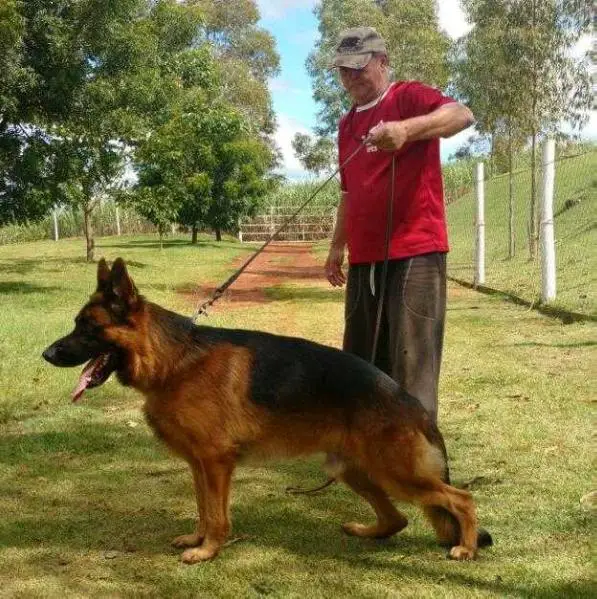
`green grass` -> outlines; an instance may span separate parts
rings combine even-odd
[[[286,485],[311,485],[323,480],[318,459],[238,467],[232,497],[233,535],[247,535],[209,563],[185,568],[170,539],[193,528],[194,508],[190,477],[183,463],[169,455],[148,430],[140,414],[141,397],[111,381],[86,395],[79,406],[70,405],[69,395],[78,375],[74,370],[51,368],[39,356],[46,344],[69,329],[75,312],[95,286],[95,266],[83,262],[84,241],[75,240],[0,247],[0,413],[0,597],[208,597],[366,597],[523,597],[552,598],[593,596],[590,544],[593,517],[579,506],[581,496],[593,489],[590,408],[595,401],[595,324],[563,324],[522,308],[454,286],[450,288],[446,342],[442,376],[440,421],[450,453],[452,475],[457,484],[469,483],[477,501],[480,520],[493,534],[496,544],[473,563],[448,562],[418,511],[406,507],[411,523],[403,533],[383,543],[344,537],[338,525],[345,520],[372,519],[368,506],[340,485],[312,498],[285,495]],[[192,286],[221,282],[231,271],[231,264],[251,249],[228,240],[220,245],[204,238],[195,248],[179,237],[169,240],[161,252],[154,238],[99,239],[98,255],[126,258],[139,287],[149,298],[186,314],[193,312]],[[342,330],[342,293],[307,281],[305,285],[288,284],[267,290],[268,301],[251,308],[213,311],[207,322],[297,335],[338,346]]]
[[[556,165],[554,209],[554,224],[556,244],[557,296],[554,306],[587,314],[597,315],[597,280],[595,276],[597,265],[597,150],[576,158],[559,160]],[[541,291],[540,261],[529,261],[527,226],[529,217],[530,175],[528,169],[514,176],[516,256],[508,260],[508,177],[504,176],[487,181],[485,189],[486,285],[531,301],[539,300]],[[451,249],[449,262],[450,274],[457,278],[472,281],[474,275],[475,213],[475,194],[472,192],[449,205],[447,210]],[[542,183],[540,172],[537,179],[540,191]],[[571,208],[565,209],[567,201],[573,203]]]

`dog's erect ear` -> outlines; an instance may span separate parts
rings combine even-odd
[[[126,266],[122,258],[117,258],[113,264],[110,274],[110,278],[112,293],[129,308],[134,308],[138,299],[138,293],[134,284],[127,271]]]
[[[101,258],[98,264],[97,275],[97,291],[106,291],[110,289],[110,270],[104,258]]]

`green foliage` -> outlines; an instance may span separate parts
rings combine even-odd
[[[206,204],[237,206],[240,195],[247,194],[249,206],[254,202],[260,185],[254,179],[262,176],[273,166],[274,146],[271,136],[274,124],[266,79],[280,68],[272,36],[257,27],[258,14],[254,3],[246,0],[230,3],[204,0],[183,2],[172,0],[69,0],[16,2],[10,1],[0,7],[0,70],[4,73],[0,86],[0,167],[5,175],[0,182],[0,224],[42,218],[54,204],[81,206],[85,215],[88,259],[93,257],[92,214],[101,196],[123,196],[119,188],[126,163],[139,151],[138,161],[145,162],[142,184],[136,199],[140,208],[161,230],[178,215],[195,223],[207,214],[213,222],[231,224],[240,209],[226,217]],[[247,124],[242,136],[257,135],[265,149],[254,150],[252,159],[236,137],[225,136],[218,151],[212,146],[220,125],[227,117]],[[227,175],[208,173],[217,160],[235,155],[247,164],[228,167]],[[193,111],[202,124],[185,122]],[[217,190],[218,199],[206,201],[212,190]],[[191,146],[195,149],[187,160],[185,151]],[[198,138],[207,135],[207,144]]]
[[[135,157],[139,178],[137,193],[133,196],[136,208],[161,229],[169,222],[179,222],[192,228],[194,232],[201,226],[212,227],[219,239],[223,230],[235,230],[240,217],[253,214],[261,197],[272,186],[268,174],[274,165],[274,157],[270,145],[259,137],[258,133],[234,107],[221,101],[212,99],[216,92],[216,88],[200,90],[192,88],[167,121],[139,146]]]
[[[337,160],[336,144],[330,139],[326,137],[321,137],[314,139],[310,136],[302,133],[297,133],[292,141],[292,146],[299,160],[305,169],[317,175],[332,167]]]
[[[477,127],[481,132],[494,133],[511,126],[519,138],[527,137],[534,132],[554,132],[567,122],[576,127],[584,122],[591,102],[588,68],[586,63],[577,61],[569,55],[571,47],[590,26],[590,2],[569,3],[552,0],[541,2],[537,0],[467,0],[464,4],[468,19],[476,25],[462,41],[456,53],[454,64],[456,90],[469,104],[477,118]]]
[[[274,208],[276,211],[289,213],[291,209],[296,209],[301,205],[321,186],[321,182],[296,182],[286,184],[277,188],[266,195],[263,202],[263,209]],[[337,180],[332,180],[315,196],[308,206],[305,207],[305,213],[310,214],[320,214],[324,213],[328,214],[338,206],[340,198],[340,188]]]
[[[471,191],[473,187],[475,179],[475,168],[479,159],[468,157],[454,161],[443,166],[442,170],[444,186],[444,195],[446,204],[450,204],[465,194]]]

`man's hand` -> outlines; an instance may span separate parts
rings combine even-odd
[[[408,130],[405,124],[401,121],[393,121],[387,123],[381,122],[371,129],[364,141],[366,144],[374,146],[381,150],[392,151],[399,150],[408,140]]]
[[[344,261],[344,247],[339,247],[331,246],[325,264],[325,271],[326,277],[333,287],[342,287],[346,281],[346,277],[342,270],[342,265]]]

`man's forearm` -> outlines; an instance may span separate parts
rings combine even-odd
[[[457,103],[451,103],[442,106],[436,110],[429,114],[404,120],[402,123],[407,131],[407,141],[409,142],[443,137],[442,138],[450,137],[471,125],[474,121],[474,117],[471,111],[464,105]]]

